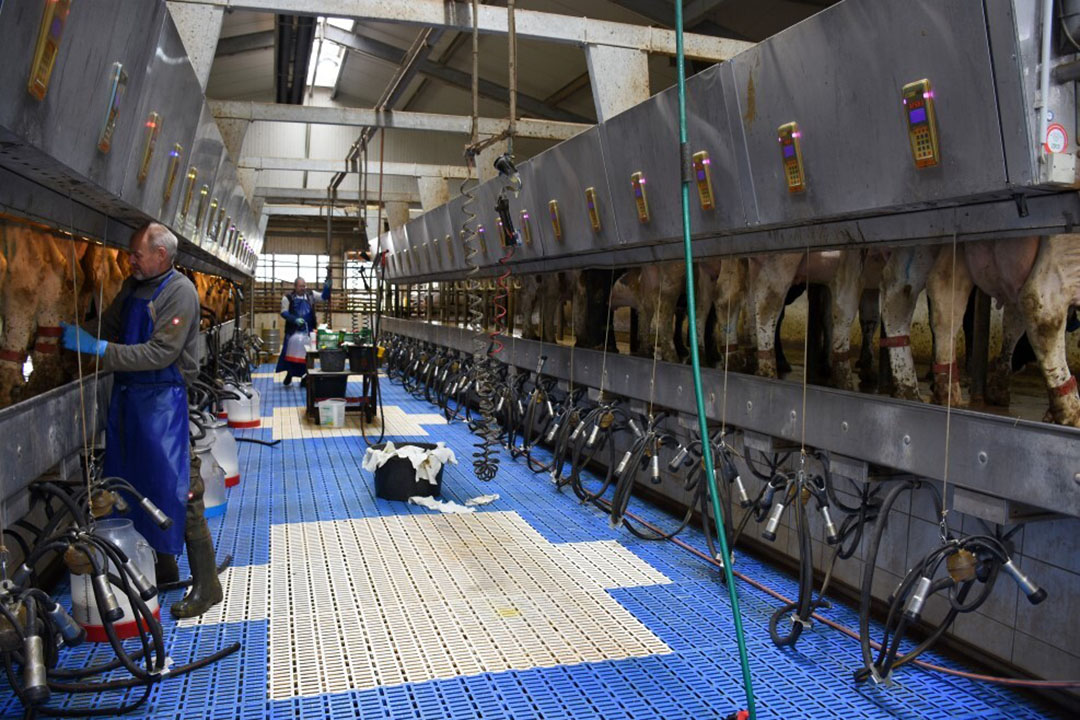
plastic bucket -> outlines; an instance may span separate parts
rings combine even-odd
[[[437,497],[441,495],[441,486],[445,464],[438,472],[435,485],[424,479],[418,479],[410,459],[393,457],[374,471],[375,493],[377,497],[388,500],[407,501],[409,497],[420,496],[433,496]],[[396,443],[396,447],[417,446],[429,450],[434,449],[436,444],[410,441],[409,443]],[[381,450],[385,447],[385,442],[371,447]]]
[[[321,370],[325,372],[341,372],[345,369],[346,353],[343,349],[321,349],[319,355]]]
[[[332,398],[318,402],[319,422],[320,426],[329,427],[343,427],[345,424],[345,416],[346,400],[338,398]]]
[[[156,586],[156,577],[153,551],[143,536],[136,531],[131,520],[119,518],[97,520],[94,533],[121,549],[151,583]],[[72,616],[87,631],[87,640],[94,642],[108,642],[108,636],[98,610],[90,575],[73,575],[71,576]],[[113,584],[113,591],[124,614],[113,626],[119,638],[125,639],[139,635],[141,623],[137,622],[126,595],[119,586]],[[119,575],[119,570],[98,551],[94,550],[96,559],[114,575]],[[157,595],[146,602],[153,616],[160,619],[160,610]]]

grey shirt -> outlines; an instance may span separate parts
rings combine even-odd
[[[101,337],[109,342],[104,358],[103,369],[111,371],[147,371],[163,369],[176,362],[185,382],[190,382],[198,375],[197,340],[199,332],[200,304],[197,292],[192,282],[180,272],[173,270],[174,276],[148,308],[155,325],[150,340],[141,344],[127,345],[121,343],[124,321],[124,302],[133,294],[136,299],[150,299],[168,273],[143,281],[128,276],[113,302],[103,314]]]

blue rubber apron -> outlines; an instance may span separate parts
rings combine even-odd
[[[306,325],[305,329],[301,330],[296,323],[291,320],[286,320],[285,330],[281,352],[275,370],[276,372],[287,371],[292,376],[301,377],[307,373],[306,363],[289,362],[285,359],[289,338],[297,332],[309,332],[315,328],[316,321],[313,307],[307,298],[307,294],[300,296],[291,293],[289,313],[296,317],[304,318]]]
[[[137,509],[131,514],[135,527],[157,552],[179,555],[183,550],[186,506],[189,489],[189,428],[186,384],[175,362],[162,370],[131,372],[115,372],[107,424],[104,469],[106,476],[118,476],[128,481],[174,521],[168,530],[161,530],[145,512]],[[148,307],[177,274],[173,269],[149,299],[138,299],[131,295],[124,302],[122,344],[129,345],[147,343],[153,334],[154,322]]]

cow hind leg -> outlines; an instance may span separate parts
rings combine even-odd
[[[959,365],[956,361],[956,346],[957,334],[962,328],[963,318],[972,288],[972,283],[961,250],[947,247],[942,249],[927,280],[927,292],[929,301],[931,326],[935,339],[934,349],[932,403],[966,406],[961,394]],[[954,259],[954,252],[960,256]]]
[[[892,381],[892,396],[905,399],[920,400],[918,381],[911,350],[909,333],[917,299],[923,288],[938,251],[936,247],[899,248],[892,252],[882,272],[881,295],[881,315],[883,330],[881,345],[888,349],[889,365]]]
[[[1002,345],[999,354],[991,361],[987,377],[984,397],[988,404],[1004,407],[1008,407],[1010,403],[1010,383],[1013,372],[1012,361],[1014,351],[1025,331],[1024,320],[1019,307],[1009,302],[1004,308],[1002,325],[1003,329]]]
[[[880,309],[879,290],[875,288],[862,291],[859,302],[859,317],[861,333],[861,342],[859,356],[857,363],[861,388],[873,388],[877,386],[879,380],[874,363],[874,340],[880,320]]]

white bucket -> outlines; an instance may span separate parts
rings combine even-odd
[[[344,399],[334,398],[324,400],[317,403],[319,414],[319,422],[320,426],[329,427],[343,427],[345,424],[345,412],[346,402]]]

